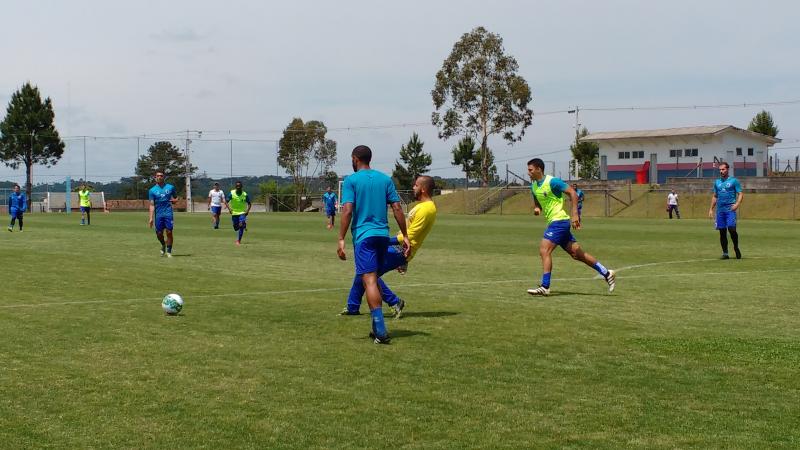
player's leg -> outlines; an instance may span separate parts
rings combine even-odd
[[[676,216],[678,220],[681,218],[680,215],[679,208],[676,204],[675,206],[675,210]]]
[[[80,221],[80,225],[85,225],[85,207],[81,206],[80,209],[81,217]]]
[[[164,236],[164,230],[163,225],[159,217],[156,220],[156,234],[157,238],[161,245],[160,255],[165,257],[166,251],[166,242]]]
[[[243,214],[239,216],[239,219],[238,241],[241,242],[242,239],[247,227],[247,215]]]
[[[87,207],[86,210],[86,224],[89,225],[90,225],[91,221],[91,217],[90,219],[91,213],[91,207]]]
[[[10,232],[12,232],[15,225],[16,219],[16,210],[15,208],[11,208],[9,214],[11,218],[10,225],[9,223],[8,230]]]
[[[372,336],[376,343],[389,343],[390,339],[385,324],[381,304],[381,294],[378,285],[378,277],[377,273],[384,261],[388,245],[388,238],[380,237],[370,237],[358,242],[356,252],[356,273],[361,275],[370,311],[372,322]]]
[[[719,240],[722,251],[721,259],[729,259],[728,252],[727,226],[728,220],[728,212],[719,210],[716,212],[715,227],[719,233]]]
[[[669,219],[671,220],[673,217],[673,211],[674,207],[673,205],[669,205],[668,207],[668,211]]]
[[[24,213],[20,212],[18,214],[17,220],[18,218],[18,223],[19,231],[22,232],[23,230],[23,214]]]
[[[360,315],[360,307],[363,296],[365,292],[364,286],[361,275],[355,274],[353,281],[347,300],[346,307],[339,315]]]
[[[172,257],[173,241],[173,220],[170,216],[170,218],[164,218],[165,237],[166,251],[166,257]]]
[[[735,254],[737,259],[741,259],[741,253],[739,248],[738,233],[736,228],[737,216],[736,211],[731,211],[729,214],[728,221],[726,225],[727,230],[731,237],[731,240],[733,244]]]
[[[549,295],[552,267],[552,252],[556,247],[556,243],[548,239],[544,238],[540,241],[539,252],[542,262],[542,277],[541,282],[538,288],[532,288],[527,290],[528,293],[532,295],[542,295],[544,296]]]
[[[573,240],[562,246],[572,258],[583,263],[597,271],[606,281],[609,287],[609,292],[613,292],[615,288],[615,272],[605,267],[594,257],[590,254],[584,251],[576,241]]]

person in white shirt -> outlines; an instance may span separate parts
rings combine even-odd
[[[667,204],[666,209],[669,215],[669,219],[673,219],[672,218],[673,209],[675,213],[678,220],[680,218],[680,213],[678,207],[678,195],[673,188],[667,197]]]
[[[214,230],[219,228],[220,215],[223,205],[227,205],[225,194],[219,187],[219,183],[214,183],[213,189],[209,191],[208,198],[208,208],[212,215],[212,222]]]

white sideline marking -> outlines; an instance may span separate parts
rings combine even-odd
[[[207,294],[190,295],[191,299],[226,297],[258,296],[296,294],[324,292],[349,291],[350,287],[335,287],[331,288],[321,288],[275,291],[264,291],[237,293]],[[617,279],[658,278],[667,277],[688,277],[714,275],[732,275],[760,273],[800,272],[800,267],[793,269],[771,269],[744,271],[704,272],[654,274],[646,275],[628,275],[624,277],[618,276]],[[118,302],[157,301],[156,297],[141,297],[136,298],[50,302],[7,305],[0,305],[0,309],[29,308],[52,306],[99,304]],[[398,285],[399,288],[446,286],[479,285],[513,283],[523,283],[530,282],[531,278],[521,279],[470,281],[451,282],[441,283],[415,283]],[[671,264],[714,261],[719,258],[712,259],[700,259],[677,261],[667,261],[641,264],[621,267],[613,270],[618,272],[637,268]],[[590,277],[562,278],[553,278],[553,281],[563,282],[576,281],[595,281],[602,278],[598,275]],[[800,258],[799,256],[790,256],[749,257],[748,259]]]

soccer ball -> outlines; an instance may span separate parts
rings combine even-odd
[[[182,298],[179,294],[174,293],[170,293],[163,298],[162,303],[162,308],[167,315],[176,315],[182,310],[184,302]]]

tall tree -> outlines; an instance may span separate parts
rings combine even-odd
[[[766,135],[776,137],[780,129],[774,124],[772,116],[767,110],[763,110],[755,116],[751,121],[748,127],[749,131],[757,132]]]
[[[599,166],[599,145],[594,142],[580,141],[580,138],[587,136],[589,134],[588,130],[584,127],[580,131],[576,137],[576,142],[570,148],[573,158],[571,169],[574,171],[574,164],[578,163],[578,177],[581,179],[591,179],[596,177],[597,170]]]
[[[527,127],[532,123],[533,111],[527,107],[532,97],[531,90],[523,77],[517,74],[518,64],[515,58],[505,54],[501,36],[489,32],[481,26],[461,36],[436,76],[435,86],[431,93],[435,109],[432,115],[432,123],[439,128],[439,137],[443,139],[462,134],[480,136],[480,172],[483,185],[487,185],[491,177],[491,169],[488,142],[489,135],[499,134],[510,144],[521,140]]]
[[[179,194],[185,194],[185,178],[187,170],[186,157],[178,147],[167,141],[159,141],[151,145],[145,154],[140,156],[136,166],[135,173],[147,187],[156,181],[154,177],[157,171],[163,172],[165,176],[165,182],[174,185]],[[197,171],[197,166],[190,166],[188,169],[191,175]]]
[[[460,166],[465,175],[465,185],[468,186],[470,178],[477,178],[481,162],[480,156],[475,150],[475,140],[470,136],[466,136],[459,140],[457,144],[452,149],[453,160],[450,164]]]
[[[23,163],[26,169],[26,177],[25,190],[30,208],[32,184],[32,168],[35,164],[50,167],[56,164],[63,154],[65,146],[54,124],[54,113],[50,97],[42,101],[38,88],[28,82],[13,94],[6,111],[6,116],[0,124],[0,159],[9,167],[16,169]]]
[[[423,151],[424,142],[420,141],[418,134],[415,131],[406,145],[401,146],[400,153],[400,161],[396,160],[395,167],[392,175],[399,189],[408,190],[412,189],[414,181],[418,176],[427,173],[432,161],[431,155]]]
[[[327,129],[322,121],[311,121],[304,123],[301,118],[294,118],[284,131],[279,143],[278,164],[292,177],[295,194],[299,197],[306,194],[309,181],[318,171],[322,173],[327,172],[336,162],[337,157],[336,150],[336,142],[326,138]],[[298,211],[303,207],[298,200],[295,205]]]

